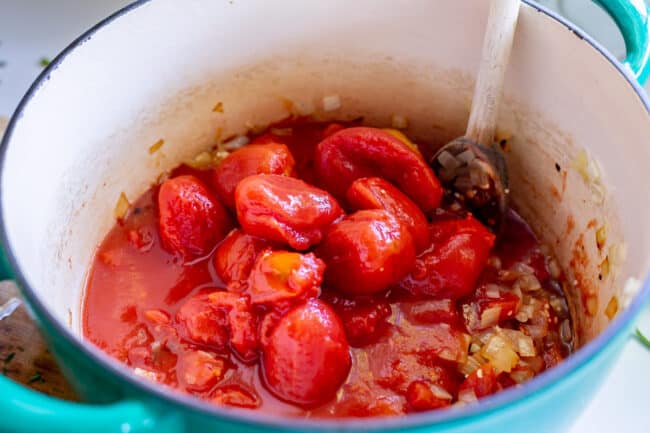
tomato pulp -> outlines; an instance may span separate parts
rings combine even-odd
[[[297,416],[350,417],[399,414],[443,408],[457,403],[467,403],[523,382],[562,361],[572,350],[571,322],[561,286],[562,278],[524,220],[510,210],[502,232],[495,236],[443,190],[418,150],[390,131],[344,124],[324,124],[299,121],[268,130],[211,168],[178,167],[162,184],[153,186],[134,203],[126,216],[115,224],[95,253],[85,291],[83,331],[86,338],[145,378],[213,403]]]

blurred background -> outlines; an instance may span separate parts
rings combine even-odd
[[[79,35],[103,18],[132,1],[126,0],[0,0],[0,131],[31,83],[53,57]],[[650,387],[650,376],[647,372],[647,366],[650,362],[650,354],[634,342],[630,342],[613,372],[609,375],[603,388],[588,408],[577,421],[571,433],[591,433],[604,432],[633,433],[650,431],[650,411],[647,406],[647,392]],[[539,0],[540,3],[558,12],[574,22],[621,59],[625,53],[624,42],[610,18],[590,0]],[[650,315],[646,314],[642,324],[644,329],[650,330]],[[536,422],[532,416],[531,423]]]

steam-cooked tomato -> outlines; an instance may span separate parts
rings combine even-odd
[[[393,135],[381,129],[362,127],[355,127],[341,130],[324,139],[317,147],[315,167],[321,185],[339,199],[343,199],[352,182],[358,178],[379,176],[394,183],[425,212],[433,211],[439,204],[442,196],[442,188],[440,183],[419,153],[413,150],[405,143]]]
[[[246,289],[246,282],[257,257],[262,251],[271,246],[271,243],[264,239],[249,235],[238,229],[234,229],[218,247],[213,258],[214,267],[217,274],[224,284],[228,284],[228,291],[240,292]]]
[[[359,297],[352,299],[345,298],[332,294],[324,296],[324,300],[330,304],[334,310],[339,316],[343,324],[347,338],[350,344],[355,347],[361,347],[373,343],[385,334],[390,324],[388,320],[391,315],[392,310],[390,304],[384,299],[372,297],[368,298]]]
[[[270,307],[285,307],[290,302],[311,297],[317,297],[320,293],[320,286],[323,279],[325,264],[312,253],[306,254],[284,251],[275,251],[267,250],[258,257],[250,275],[247,292],[250,296],[252,305],[260,304]]]
[[[404,277],[413,267],[415,256],[412,237],[409,231],[391,214],[383,210],[363,210],[355,213],[331,226],[322,245],[318,248],[317,253],[326,263],[325,279],[327,284],[345,293],[356,295],[366,295],[384,290]]]
[[[342,210],[334,198],[326,192],[297,179],[276,175],[257,175],[248,177],[240,182],[236,190],[236,206],[238,219],[244,230],[250,234],[286,244],[297,250],[305,250],[321,241],[324,232],[330,224],[342,215]]]
[[[348,374],[351,363],[349,348],[341,322],[335,313],[323,302],[315,299],[311,299],[302,305],[296,307],[283,316],[270,334],[268,342],[263,348],[263,367],[265,381],[270,390],[281,399],[302,406],[314,406],[327,401],[332,398]]]
[[[373,177],[371,178],[362,178],[354,181],[348,190],[346,196],[348,204],[355,209],[383,209],[391,213],[405,226],[410,230],[417,253],[429,246],[429,231],[427,219],[415,203],[389,182],[381,178]]]
[[[424,294],[441,298],[457,299],[471,294],[486,263],[490,250],[494,244],[495,236],[469,214],[464,220],[447,220],[435,222],[431,226],[431,246],[417,257],[413,272],[400,282],[398,286],[415,294]]]
[[[186,175],[167,180],[161,185],[158,197],[158,203],[160,219],[159,225],[160,235],[164,244],[170,251],[179,253],[185,256],[206,254],[225,236],[232,227],[232,221],[222,206],[202,182],[192,175]]]
[[[212,185],[224,204],[233,209],[235,205],[235,190],[240,181],[249,176],[257,174],[275,174],[288,176],[292,174],[295,163],[294,159],[286,145],[278,143],[269,143],[267,144],[252,144],[238,149],[225,158],[213,171],[212,178]]]

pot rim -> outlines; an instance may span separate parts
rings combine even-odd
[[[468,421],[520,404],[550,390],[553,386],[577,373],[612,344],[614,339],[627,329],[650,299],[650,274],[646,276],[632,303],[599,335],[558,365],[536,376],[520,387],[513,387],[484,398],[477,404],[435,411],[412,414],[401,417],[345,418],[336,420],[324,418],[309,419],[285,416],[234,408],[224,408],[177,392],[137,377],[126,367],[93,345],[82,341],[50,312],[36,292],[28,283],[9,244],[4,218],[3,192],[0,187],[0,242],[22,293],[33,310],[73,347],[100,367],[118,377],[138,391],[155,397],[168,404],[178,405],[206,416],[213,416],[229,422],[290,429],[331,430],[380,430],[394,428],[412,428],[425,425],[449,424],[461,421]],[[27,106],[50,76],[69,54],[92,38],[94,34],[117,19],[151,2],[153,0],[137,0],[97,23],[67,46],[38,76],[21,100],[10,120],[0,145],[0,179],[3,175],[7,152],[13,133]],[[602,55],[618,70],[635,92],[650,115],[650,102],[640,85],[627,68],[588,34],[555,12],[530,0],[521,0],[525,5],[555,20]]]

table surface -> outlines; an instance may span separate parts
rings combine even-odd
[[[40,59],[54,57],[64,46],[94,23],[130,2],[123,0],[88,1],[84,0],[0,0],[0,129],[3,116],[10,116],[22,95],[42,68]],[[604,432],[633,433],[650,431],[650,413],[647,402],[647,394],[650,389],[650,376],[647,372],[650,361],[650,354],[635,339],[630,340],[613,370],[609,372],[604,385],[583,413],[576,421],[570,433]],[[61,398],[74,399],[74,393],[61,375],[38,331],[23,307],[19,307],[11,316],[0,321],[0,367],[4,374],[35,389]],[[607,18],[587,0],[546,0],[540,1],[567,14],[617,55],[621,56],[625,48],[621,38]],[[9,298],[16,295],[16,290],[12,283],[0,283],[0,306]],[[640,328],[650,331],[650,312],[646,312],[640,323]]]

